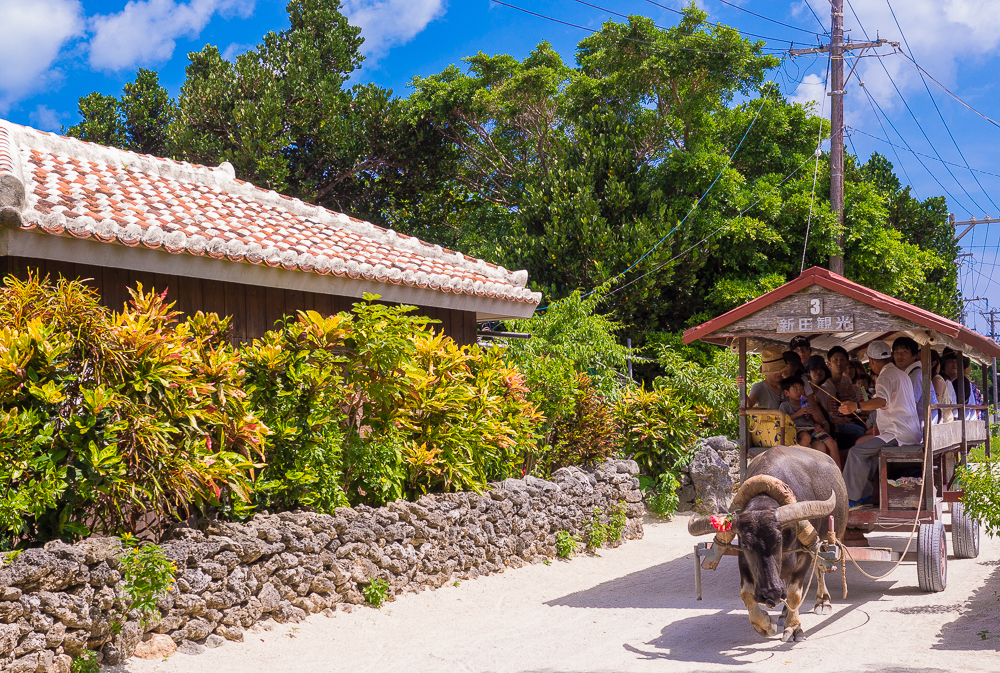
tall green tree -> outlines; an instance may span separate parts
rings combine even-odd
[[[93,142],[157,156],[167,156],[172,153],[167,130],[177,111],[174,103],[166,89],[160,85],[158,73],[141,68],[133,81],[125,84],[120,97],[105,95],[95,92],[79,99],[78,108],[82,121],[66,130],[67,135]]]
[[[731,28],[706,22],[706,14],[692,4],[675,27],[662,30],[640,15],[606,25],[580,42],[572,65],[544,41],[523,59],[480,52],[430,77],[414,77],[408,99],[372,85],[348,85],[362,63],[360,30],[347,22],[338,0],[290,0],[288,30],[267,33],[259,45],[228,63],[212,45],[190,55],[187,77],[176,102],[170,101],[153,74],[142,70],[119,98],[94,93],[80,100],[81,121],[70,133],[91,140],[211,165],[228,160],[243,179],[510,267],[528,269],[533,287],[544,292],[546,305],[602,286],[602,310],[639,345],[672,341],[667,335],[735,307],[797,276],[803,266],[826,265],[831,255],[844,253],[849,278],[951,317],[955,315],[955,254],[943,197],[918,201],[902,186],[886,158],[875,155],[866,163],[846,157],[844,230],[829,211],[829,157],[815,154],[830,127],[811,107],[788,102],[766,76],[779,61]]]
[[[350,25],[337,0],[291,0],[287,6],[290,29],[267,33],[259,45],[228,63],[213,45],[192,54],[178,102],[179,112],[169,131],[176,154],[201,163],[231,162],[240,178],[333,209],[385,223],[385,210],[401,207],[419,196],[436,175],[441,138],[425,126],[405,118],[402,102],[389,91],[372,85],[345,86],[362,61],[360,29]]]

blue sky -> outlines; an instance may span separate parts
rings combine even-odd
[[[163,84],[175,95],[183,81],[187,53],[212,43],[231,55],[255,45],[266,31],[286,28],[285,2],[267,0],[0,0],[0,21],[6,37],[0,44],[0,117],[51,131],[77,122],[76,100],[91,91],[117,93],[140,65],[159,71]],[[930,96],[916,68],[884,47],[885,58],[862,58],[848,87],[845,122],[851,128],[847,147],[863,158],[879,150],[897,166],[897,174],[921,196],[945,195],[958,220],[1000,215],[1000,169],[992,159],[1000,154],[1000,128],[972,112],[928,81]],[[367,60],[355,80],[378,83],[406,96],[411,77],[431,75],[479,50],[523,57],[541,40],[549,40],[571,63],[576,43],[589,32],[484,0],[344,0],[344,10],[366,38]],[[868,0],[856,0],[845,10],[845,24],[853,40],[881,37],[897,41],[933,77],[977,110],[1000,120],[1000,93],[996,74],[1000,69],[1000,0],[889,0]],[[699,0],[712,19],[766,37],[769,49],[786,49],[791,41],[813,44],[829,25],[828,0]],[[663,26],[676,24],[678,0],[503,0],[524,9],[595,30],[612,16],[609,11],[647,15]],[[972,257],[962,259],[963,296],[988,298],[990,307],[1000,307],[1000,238],[1000,224],[979,225],[961,241]],[[787,61],[771,75],[787,95],[799,101],[824,99],[825,58],[803,57]],[[970,324],[982,329],[986,300],[970,301]],[[731,5],[760,14],[786,25],[765,20]]]

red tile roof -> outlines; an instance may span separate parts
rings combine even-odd
[[[537,305],[542,295],[526,289],[527,271],[514,272],[353,218],[262,189],[235,178],[235,171],[228,163],[212,168],[137,154],[11,124],[0,120],[0,187],[13,178],[23,185],[26,193],[20,215],[21,227],[57,236],[91,239],[105,243],[161,249],[171,253],[210,257],[234,263],[260,264],[311,273],[326,274]]]
[[[888,312],[975,348],[991,357],[1000,357],[1000,346],[993,340],[983,336],[954,321],[873,290],[820,267],[813,267],[806,270],[797,278],[745,304],[701,325],[686,330],[683,335],[684,343],[706,338],[729,325],[812,285],[817,285]]]

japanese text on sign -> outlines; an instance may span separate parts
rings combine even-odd
[[[783,317],[778,318],[777,333],[833,332],[849,332],[854,331],[854,315],[840,315],[838,316]]]

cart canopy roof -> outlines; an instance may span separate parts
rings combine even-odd
[[[863,348],[873,340],[891,341],[900,336],[909,336],[922,345],[930,344],[936,351],[948,346],[981,363],[1000,356],[1000,345],[954,321],[870,289],[820,267],[812,267],[790,282],[710,321],[686,331],[682,337],[685,344],[697,340],[729,347],[740,337],[747,337],[748,352],[758,352],[768,345],[786,346],[793,337],[800,334],[809,337],[814,350],[825,352],[837,344],[850,351]]]

